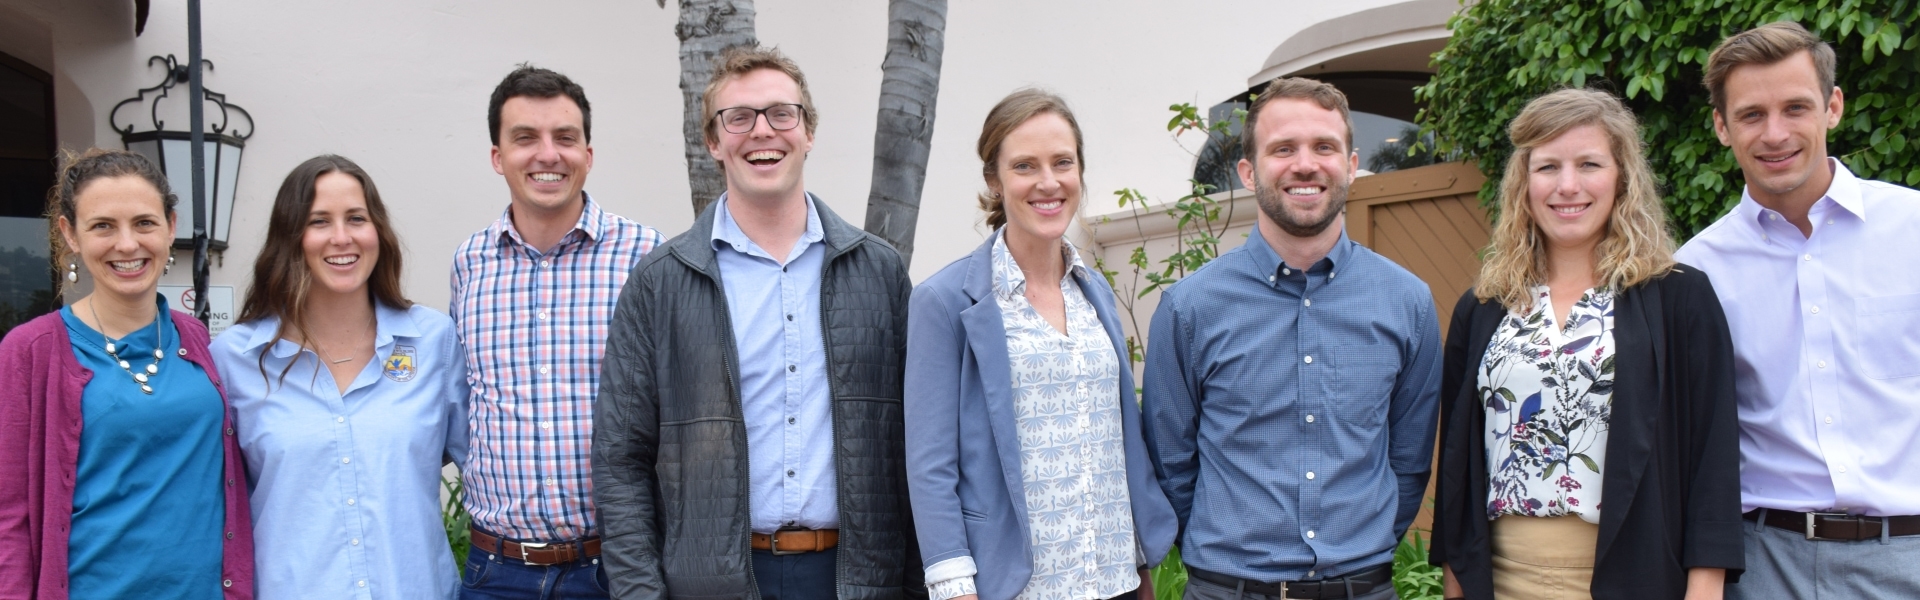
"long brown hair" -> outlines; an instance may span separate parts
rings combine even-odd
[[[270,317],[281,319],[277,337],[304,340],[307,336],[306,306],[313,278],[307,267],[303,241],[315,195],[317,179],[327,174],[340,173],[356,178],[364,191],[368,215],[376,231],[379,255],[368,281],[370,300],[397,308],[410,308],[413,303],[402,295],[401,280],[403,252],[382,200],[370,175],[353,161],[337,155],[322,155],[303,162],[288,174],[278,192],[272,209],[265,243],[254,264],[253,278],[238,320],[243,323]]]
[[[1533,150],[1582,125],[1596,125],[1606,134],[1620,174],[1614,204],[1594,256],[1595,275],[1600,284],[1619,291],[1667,273],[1673,266],[1674,242],[1655,180],[1645,155],[1636,117],[1618,98],[1605,92],[1586,89],[1563,89],[1532,99],[1508,127],[1509,136],[1515,148],[1499,187],[1498,214],[1475,293],[1480,300],[1496,300],[1511,311],[1524,312],[1533,306],[1528,287],[1546,283],[1549,275],[1543,234],[1532,214],[1529,199],[1529,162]]]

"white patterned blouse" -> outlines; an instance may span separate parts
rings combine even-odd
[[[1091,303],[1073,280],[1073,272],[1098,277],[1085,266],[1070,242],[1062,249],[1069,269],[1060,282],[1066,312],[1067,334],[1063,335],[1038,314],[1025,297],[1026,278],[1007,249],[1003,234],[993,245],[993,289],[1003,317],[1011,365],[1013,398],[1034,566],[1032,577],[1017,598],[1039,600],[1093,600],[1115,597],[1139,587],[1138,554],[1125,469],[1124,439],[1117,397],[1119,358]],[[932,584],[930,593],[936,600],[973,592],[971,577]]]
[[[1490,520],[1506,515],[1541,517],[1576,515],[1586,522],[1598,524],[1614,378],[1614,293],[1604,287],[1590,289],[1571,306],[1565,326],[1555,324],[1547,285],[1532,288],[1535,304],[1526,315],[1509,312],[1493,335],[1478,371],[1479,390],[1486,412],[1486,448],[1490,479],[1487,513]]]

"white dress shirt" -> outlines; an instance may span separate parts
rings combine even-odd
[[[1735,374],[1741,429],[1743,511],[1764,508],[1801,511],[1832,510],[1875,516],[1920,515],[1920,443],[1920,191],[1856,177],[1836,160],[1828,159],[1834,178],[1825,195],[1811,207],[1812,235],[1804,235],[1781,214],[1763,207],[1746,193],[1737,207],[1686,244],[1675,257],[1708,273],[1725,310],[1735,347]]]

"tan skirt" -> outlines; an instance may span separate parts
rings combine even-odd
[[[1574,515],[1546,518],[1505,515],[1491,522],[1492,575],[1496,599],[1502,600],[1589,600],[1597,540],[1598,527]]]

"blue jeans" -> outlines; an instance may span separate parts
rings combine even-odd
[[[829,550],[777,556],[767,550],[753,550],[752,555],[754,576],[763,600],[833,600],[837,598],[836,571],[836,550]]]
[[[1807,540],[1804,535],[1749,521],[1743,523],[1745,571],[1738,582],[1725,586],[1725,597],[1731,600],[1812,600],[1920,598],[1920,574],[1915,573],[1915,565],[1920,565],[1920,536],[1891,537],[1856,541]]]
[[[496,553],[496,549],[475,547],[470,550],[462,574],[460,600],[605,600],[609,598],[608,584],[598,557],[580,559],[569,563],[539,566]]]

